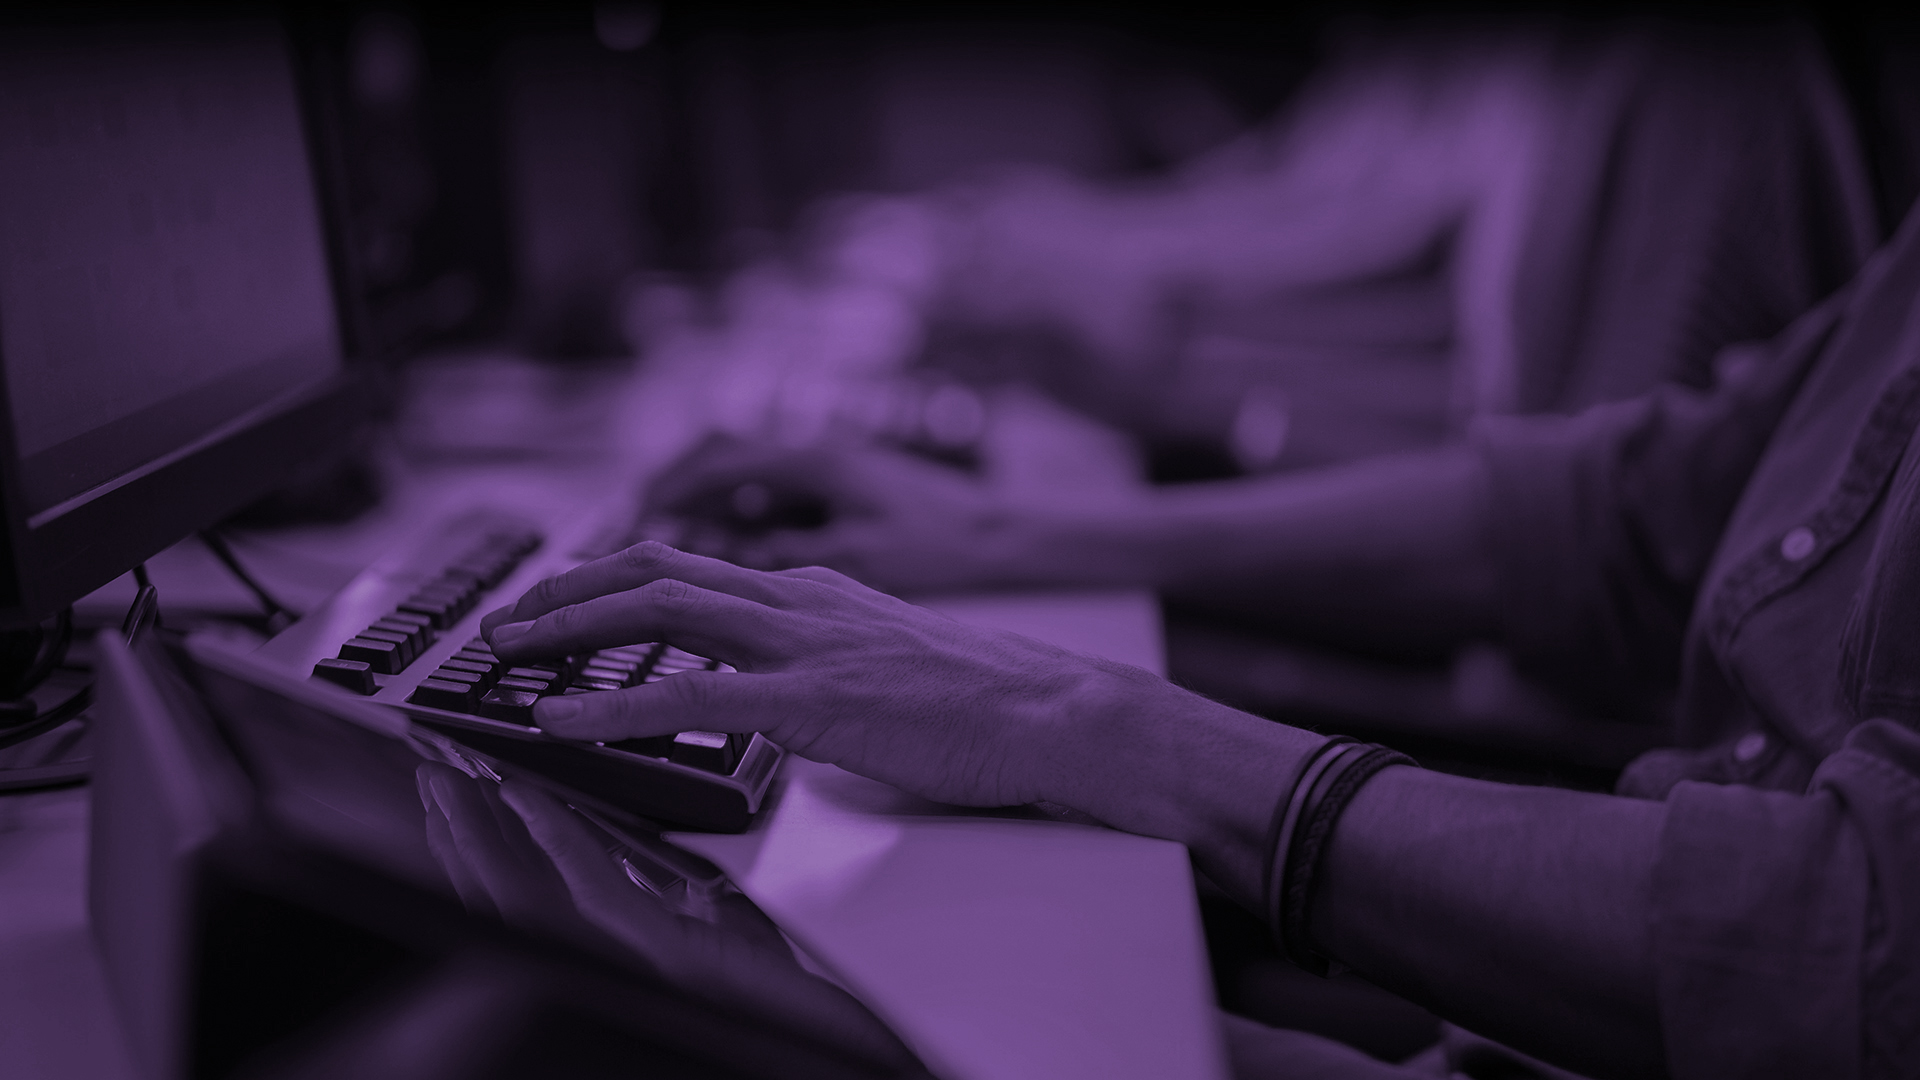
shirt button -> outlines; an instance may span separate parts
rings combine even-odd
[[[1751,732],[1739,738],[1733,749],[1733,755],[1736,761],[1743,764],[1752,762],[1763,754],[1768,746],[1768,737],[1763,732]]]
[[[1804,526],[1799,526],[1788,531],[1781,540],[1779,550],[1782,557],[1791,562],[1798,562],[1809,556],[1816,547],[1816,539],[1812,530]]]

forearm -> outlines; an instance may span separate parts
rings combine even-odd
[[[1256,615],[1275,627],[1322,638],[1396,646],[1441,647],[1492,630],[1496,605],[1495,561],[1487,546],[1487,490],[1479,458],[1468,450],[1449,450],[1371,461],[1310,473],[1159,489],[1113,506],[1028,511],[1011,517],[994,557],[1006,584],[1149,585],[1169,597],[1225,611]]]
[[[1165,188],[1129,191],[1028,180],[979,205],[960,233],[970,237],[972,258],[954,259],[947,270],[963,291],[971,274],[1003,275],[1017,268],[1069,276],[1076,264],[1118,258],[1159,280],[1209,284],[1231,292],[1351,282],[1403,271],[1430,255],[1435,243],[1455,227],[1470,204],[1471,182],[1454,169],[1431,163],[1420,169],[1380,167],[1337,178],[1298,175],[1287,169],[1207,179]]]
[[[1250,716],[1183,690],[1142,670],[1121,668],[1119,680],[1106,676],[1092,679],[1061,710],[1066,749],[1043,757],[1051,765],[1040,785],[1047,800],[1079,809],[1121,830],[1178,841],[1189,847],[1209,878],[1251,910],[1259,910],[1263,889],[1264,846],[1275,806],[1286,794],[1294,765],[1325,740],[1320,735]]]
[[[1661,804],[1555,790],[1495,785],[1412,768],[1388,768],[1365,783],[1340,819],[1316,875],[1310,929],[1316,950],[1478,1032],[1593,1075],[1657,1075],[1662,1064],[1649,931],[1653,858],[1662,819]],[[1170,687],[1161,692],[1145,686],[1107,685],[1075,711],[1099,750],[1072,756],[1049,786],[1049,796],[1124,829],[1184,842],[1209,877],[1253,911],[1264,911],[1264,863],[1269,827],[1298,765],[1323,739],[1312,733],[1250,717]]]
[[[1367,188],[1276,189],[1264,183],[1246,182],[1156,199],[1154,207],[1134,209],[1122,203],[1116,224],[1125,227],[1130,219],[1167,279],[1205,284],[1218,295],[1243,296],[1292,287],[1307,288],[1368,280],[1406,271],[1429,257],[1435,246],[1464,216],[1465,201],[1449,184],[1420,182],[1417,177],[1392,175]]]
[[[1317,948],[1386,986],[1485,1036],[1593,1076],[1659,1075],[1664,1069],[1650,934],[1652,872],[1664,808],[1658,803],[1549,789],[1498,785],[1409,768],[1391,768],[1366,783],[1339,821],[1317,874],[1311,924]]]

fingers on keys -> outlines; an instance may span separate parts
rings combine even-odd
[[[744,667],[789,652],[796,628],[790,615],[754,601],[672,579],[661,579],[628,591],[599,596],[553,610],[528,621],[496,624],[488,637],[497,655],[506,660],[577,654],[639,642],[669,640],[690,651]]]
[[[669,734],[687,730],[730,732],[772,731],[782,717],[770,705],[771,689],[765,681],[779,676],[710,672],[684,672],[651,684],[616,691],[546,698],[535,704],[534,719],[543,730],[563,738],[604,741]]]
[[[499,625],[530,620],[556,610],[607,594],[631,591],[660,580],[676,580],[762,602],[778,602],[777,592],[750,572],[726,562],[687,553],[649,540],[539,582],[512,606],[499,609],[482,618],[482,632],[490,638]]]

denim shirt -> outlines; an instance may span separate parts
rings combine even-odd
[[[1667,1062],[1676,1077],[1920,1076],[1920,444],[1920,214],[1849,288],[1797,321],[1773,343],[1723,352],[1718,385],[1704,393],[1673,388],[1564,421],[1504,420],[1477,432],[1493,487],[1495,548],[1503,554],[1506,642],[1525,663],[1577,676],[1615,701],[1637,700],[1672,717],[1675,745],[1638,758],[1621,777],[1620,794],[1667,801],[1651,914]]]

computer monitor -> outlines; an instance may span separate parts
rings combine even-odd
[[[359,381],[349,367],[314,164],[292,50],[283,29],[272,21],[156,21],[113,28],[44,19],[0,26],[0,512],[0,628],[37,623],[168,546],[282,485],[303,464],[343,443],[363,415]]]

